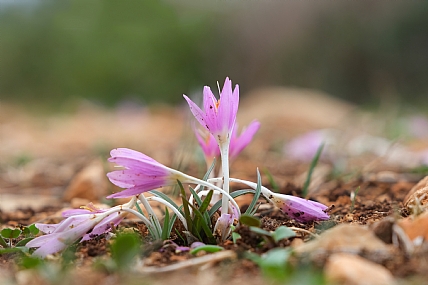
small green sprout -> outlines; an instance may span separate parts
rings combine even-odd
[[[4,253],[17,252],[21,251],[24,252],[29,251],[25,246],[29,241],[33,239],[35,235],[37,235],[39,231],[34,224],[30,225],[30,226],[12,229],[10,228],[5,228],[0,231],[0,246],[2,247],[0,250],[0,254]]]

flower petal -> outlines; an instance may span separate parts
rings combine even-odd
[[[204,112],[191,100],[185,95],[183,95],[183,96],[188,103],[191,111],[194,116],[202,126],[206,128],[210,131],[209,127],[207,124],[206,120],[206,116]]]

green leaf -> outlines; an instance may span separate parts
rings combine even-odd
[[[0,256],[1,254],[14,253],[21,252],[25,252],[26,248],[24,247],[18,247],[20,248],[15,247],[9,248],[11,247],[7,248],[0,249]]]
[[[236,232],[232,232],[232,240],[235,245],[237,241],[237,240],[243,237],[238,233]]]
[[[26,269],[33,269],[38,267],[44,264],[44,260],[42,259],[30,256],[25,256],[20,260],[19,265],[22,267]]]
[[[260,227],[261,225],[260,219],[252,215],[246,214],[242,214],[240,218],[239,217],[239,221],[241,224],[253,227]]]
[[[289,228],[285,226],[279,226],[271,235],[275,242],[281,241],[280,240],[289,238],[297,236],[296,235],[296,233],[292,230]]]
[[[275,192],[279,192],[280,189],[279,188],[278,184],[277,184],[269,170],[266,167],[264,170],[265,175],[268,177],[269,182],[272,187],[272,188],[274,191]]]
[[[201,251],[205,251],[209,253],[212,253],[220,251],[224,249],[223,247],[215,245],[202,245],[204,246],[200,246],[190,251],[190,254],[194,254],[193,255]]]
[[[200,224],[204,232],[207,237],[209,243],[215,243],[215,239],[211,230],[209,226],[205,222],[201,222]],[[200,220],[203,220],[203,216],[198,209],[189,204],[188,204],[193,210],[193,211]],[[199,232],[192,232],[195,234],[199,234]]]
[[[257,262],[261,269],[264,275],[277,280],[284,280],[287,276],[288,272],[286,270],[286,265],[291,254],[291,250],[282,248],[274,248],[269,251]]]
[[[30,231],[30,233],[34,236],[38,234],[39,233],[39,229],[37,228],[35,224],[33,224],[27,227]]]
[[[9,246],[2,236],[0,236],[0,245],[4,248],[8,248]]]
[[[130,269],[129,268],[134,259],[140,252],[141,240],[137,234],[127,233],[121,233],[116,238],[111,246],[111,252],[112,258],[115,262],[116,266],[120,270]]]
[[[310,184],[311,178],[313,171],[316,166],[321,155],[322,151],[324,147],[324,143],[322,143],[317,150],[317,151],[312,161],[311,162],[310,166],[306,180],[302,189],[302,197],[306,197],[308,193],[308,189]]]
[[[149,191],[149,192],[156,196],[161,198],[168,202],[173,206],[180,211],[180,212],[184,217],[184,214],[179,206],[170,198],[165,194],[161,192],[154,190]]]
[[[35,238],[33,237],[27,237],[29,238],[25,238],[18,242],[18,244],[17,242],[15,246],[17,247],[21,246],[25,246],[27,243],[33,239]]]
[[[190,214],[190,208],[191,206],[187,200],[184,188],[182,184],[179,180],[177,180],[179,187],[181,195],[182,203],[184,214],[185,219],[187,223],[188,229],[189,232],[193,233],[193,231],[194,225],[193,220]]]
[[[22,232],[21,230],[16,228],[17,229],[12,230],[11,237],[12,238],[14,239],[19,237]]]
[[[255,193],[255,190],[251,189],[241,189],[243,190],[238,190],[231,193],[230,194],[232,198],[236,198],[236,197],[250,193]],[[211,218],[213,214],[221,207],[222,201],[220,200],[213,205],[209,211],[209,215]]]
[[[268,231],[262,229],[258,227],[251,227],[253,226],[249,227],[249,229],[253,232],[270,237],[272,236],[272,233]]]
[[[216,159],[214,158],[212,163],[210,167],[205,174],[203,178],[204,181],[207,181],[209,177],[215,166]]]
[[[12,234],[12,232],[13,230],[9,228],[6,228],[2,230],[1,231],[0,233],[2,237],[7,238],[11,238]]]
[[[257,168],[257,185],[254,196],[250,204],[245,212],[245,214],[249,214],[253,215],[255,211],[254,210],[258,200],[260,196],[261,190],[261,178],[259,170]]]
[[[161,236],[162,240],[167,240],[169,238],[170,234],[169,230],[170,228],[169,224],[170,222],[169,212],[167,207],[165,207],[165,211],[164,222],[163,224]]]

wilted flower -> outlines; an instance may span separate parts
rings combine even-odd
[[[278,207],[284,213],[289,217],[294,219],[300,222],[307,222],[317,220],[329,220],[329,215],[325,211],[328,207],[320,203],[314,201],[308,200],[298,197],[282,194],[274,193],[272,192],[268,198],[268,200]]]
[[[248,144],[252,141],[253,137],[260,127],[260,123],[257,121],[253,121],[247,127],[243,129],[240,136],[237,135],[237,130],[238,126],[237,123],[235,127],[233,130],[230,145],[229,153],[231,158],[235,158]]]
[[[236,119],[239,102],[239,88],[238,84],[232,92],[232,83],[230,79],[226,78],[223,88],[220,94],[220,99],[217,100],[208,86],[205,86],[203,92],[203,110],[200,108],[191,100],[185,95],[183,95],[189,105],[191,111],[200,124],[212,134],[220,145],[229,142]]]
[[[126,169],[111,172],[107,174],[110,181],[114,184],[122,188],[127,188],[126,190],[110,195],[106,198],[123,198],[136,195],[161,187],[175,184],[178,180],[183,178],[178,171],[168,168],[155,160],[139,152],[125,148],[118,148],[111,151],[111,156],[108,160],[115,163],[120,166],[124,167]]]
[[[116,209],[104,210],[100,210],[96,212],[93,212],[89,210],[70,210],[63,213],[67,218],[58,224],[42,224],[36,223],[36,227],[47,235],[38,237],[28,242],[26,246],[30,248],[39,247],[32,255],[43,257],[61,251],[82,237],[82,241],[87,240],[110,230],[113,223],[116,226],[123,218],[126,213],[124,212],[119,213],[120,208],[114,208]]]

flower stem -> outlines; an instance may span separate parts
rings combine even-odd
[[[204,186],[219,192],[228,199],[231,203],[233,207],[235,207],[240,217],[241,214],[239,206],[230,194],[217,186],[211,183],[197,178],[173,169],[169,170],[174,173],[179,177],[176,179],[182,180],[182,178],[185,183],[193,183],[199,185]],[[222,178],[212,178],[214,179],[209,179],[209,181],[221,181]],[[230,205],[226,205],[227,209]]]
[[[188,229],[187,223],[183,215],[179,212],[177,208],[176,208],[171,204],[165,200],[159,197],[153,196],[149,196],[151,197],[147,197],[147,200],[151,200],[156,201],[166,206],[172,210],[177,216],[183,224],[187,231]]]
[[[221,144],[220,147],[221,159],[222,163],[221,165],[223,173],[223,191],[229,194],[229,147],[229,143],[225,143],[227,144]],[[229,199],[226,195],[222,195],[222,202],[221,215],[226,214],[228,213],[229,205]]]

